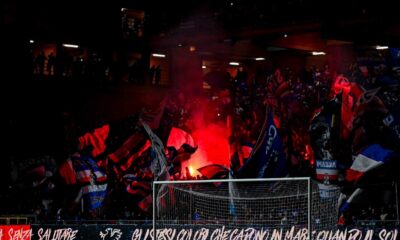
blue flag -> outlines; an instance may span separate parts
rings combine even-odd
[[[99,184],[87,185],[82,187],[83,198],[88,209],[89,211],[94,210],[99,208],[103,205],[105,198],[107,194],[107,184],[105,183],[103,184]]]
[[[267,121],[262,130],[262,135],[259,140],[250,157],[247,161],[239,170],[238,174],[239,178],[269,178],[284,177],[288,175],[288,168],[287,164],[286,155],[284,151],[283,143],[280,135],[274,123],[273,118],[271,111],[269,111]]]

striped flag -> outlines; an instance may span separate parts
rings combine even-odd
[[[317,160],[316,163],[316,174],[317,180],[323,181],[326,182],[336,181],[338,177],[338,173],[337,162],[336,160]]]
[[[129,193],[132,195],[137,195],[143,197],[151,193],[151,187],[150,183],[143,181],[134,180],[128,185],[126,189],[128,193]]]
[[[143,157],[146,157],[148,152],[151,146],[151,142],[143,131],[138,131],[136,130],[122,142],[122,144],[108,154],[106,159],[103,163],[108,171],[112,170],[118,176],[122,176],[128,172],[131,167],[135,165],[134,163]]]
[[[86,205],[89,211],[94,210],[100,208],[103,204],[103,202],[107,194],[107,183],[102,183],[104,184],[99,184],[87,185],[82,187],[83,198]]]
[[[103,183],[107,181],[107,177],[100,169],[97,165],[95,161],[89,157],[84,157],[76,153],[68,159],[63,163],[62,163],[58,169],[59,174],[67,185],[81,184],[81,185],[97,183]]]
[[[79,202],[81,198],[83,198],[85,205],[89,211],[95,210],[101,207],[105,198],[107,194],[107,175],[98,167],[96,162],[92,158],[79,155],[81,154],[76,153],[60,166],[59,171],[61,177],[63,178],[65,183],[69,185],[78,185],[82,187],[79,194],[75,200],[75,204]]]
[[[362,150],[356,157],[351,167],[347,171],[346,180],[349,182],[359,184],[361,181],[361,179],[368,179],[371,177],[371,181],[376,181],[377,175],[371,175],[367,177],[365,176],[368,174],[390,162],[390,161],[394,159],[395,153],[391,150],[383,148],[380,144],[371,144]],[[365,198],[365,194],[368,189],[359,187],[355,189],[352,193],[347,196],[345,194],[341,194],[339,201],[340,211],[344,212],[349,209],[351,205],[359,202],[363,202]]]
[[[347,171],[346,180],[349,182],[358,182],[366,173],[383,165],[390,160],[394,153],[392,150],[386,149],[381,146],[382,145],[376,144],[372,144],[362,150],[360,154],[357,155],[351,167]]]
[[[79,154],[74,154],[68,161],[72,161],[72,165],[75,172],[77,183],[82,184],[104,183],[107,179],[107,177],[100,169],[95,161],[89,157],[80,156]]]
[[[111,161],[117,164],[123,164],[124,160],[128,160],[131,155],[141,151],[143,151],[143,147],[146,146],[148,147],[150,143],[146,137],[145,135],[140,132],[135,132],[127,138],[119,148],[109,154],[108,157]]]

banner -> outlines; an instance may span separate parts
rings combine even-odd
[[[30,225],[0,225],[0,240],[29,240],[31,239],[33,235],[32,230]]]
[[[328,184],[332,181],[336,181],[338,177],[338,173],[337,162],[336,160],[316,160],[316,176],[317,180],[322,181],[326,184]]]
[[[77,239],[104,240],[149,240],[153,239],[153,230],[151,224],[140,225],[130,224],[117,224],[111,225],[100,224],[62,225],[6,225],[0,226],[0,240],[73,240]],[[307,228],[298,226],[283,226],[280,228],[271,228],[254,224],[254,226],[245,228],[233,228],[221,225],[204,225],[200,224],[183,226],[171,224],[171,227],[157,229],[157,239],[162,240],[244,240],[248,239],[257,240],[308,240],[308,232]],[[347,229],[341,229],[312,231],[312,239],[326,240],[335,239],[372,240],[376,239],[389,240],[397,240],[399,236],[399,228],[387,229],[366,229],[351,228]]]

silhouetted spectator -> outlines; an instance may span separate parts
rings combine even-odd
[[[150,84],[153,84],[154,83],[154,79],[156,68],[154,65],[149,69],[149,76]]]
[[[159,85],[161,77],[161,69],[160,65],[158,65],[155,70],[155,85]]]
[[[54,55],[53,52],[51,52],[48,57],[47,68],[48,75],[54,75],[54,70],[55,62],[56,60]]]
[[[46,59],[46,57],[43,51],[41,51],[39,55],[38,55],[36,59],[36,63],[38,67],[38,74],[42,76],[43,76],[44,72],[44,67]]]

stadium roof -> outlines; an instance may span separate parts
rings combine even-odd
[[[146,12],[145,23],[145,28],[147,36],[171,36],[177,33],[191,35],[191,28],[195,27],[196,37],[207,41],[210,37],[228,39],[233,43],[238,40],[245,39],[265,44],[284,33],[301,33],[313,31],[319,31],[323,38],[351,41],[363,44],[400,44],[400,21],[397,16],[396,8],[393,1],[386,0],[380,1],[358,1],[330,0],[326,1],[296,0],[283,1],[277,0],[267,1],[259,0],[247,1],[243,0],[199,1],[183,1],[179,0],[161,1],[154,0],[142,1],[127,1],[129,0],[92,2],[73,0],[65,1],[27,1],[20,4],[13,0],[4,1],[6,11],[5,24],[11,26],[14,21],[22,36],[49,39],[77,39],[84,42],[101,42],[105,45],[114,43],[119,38],[120,16],[121,7],[141,9]]]

